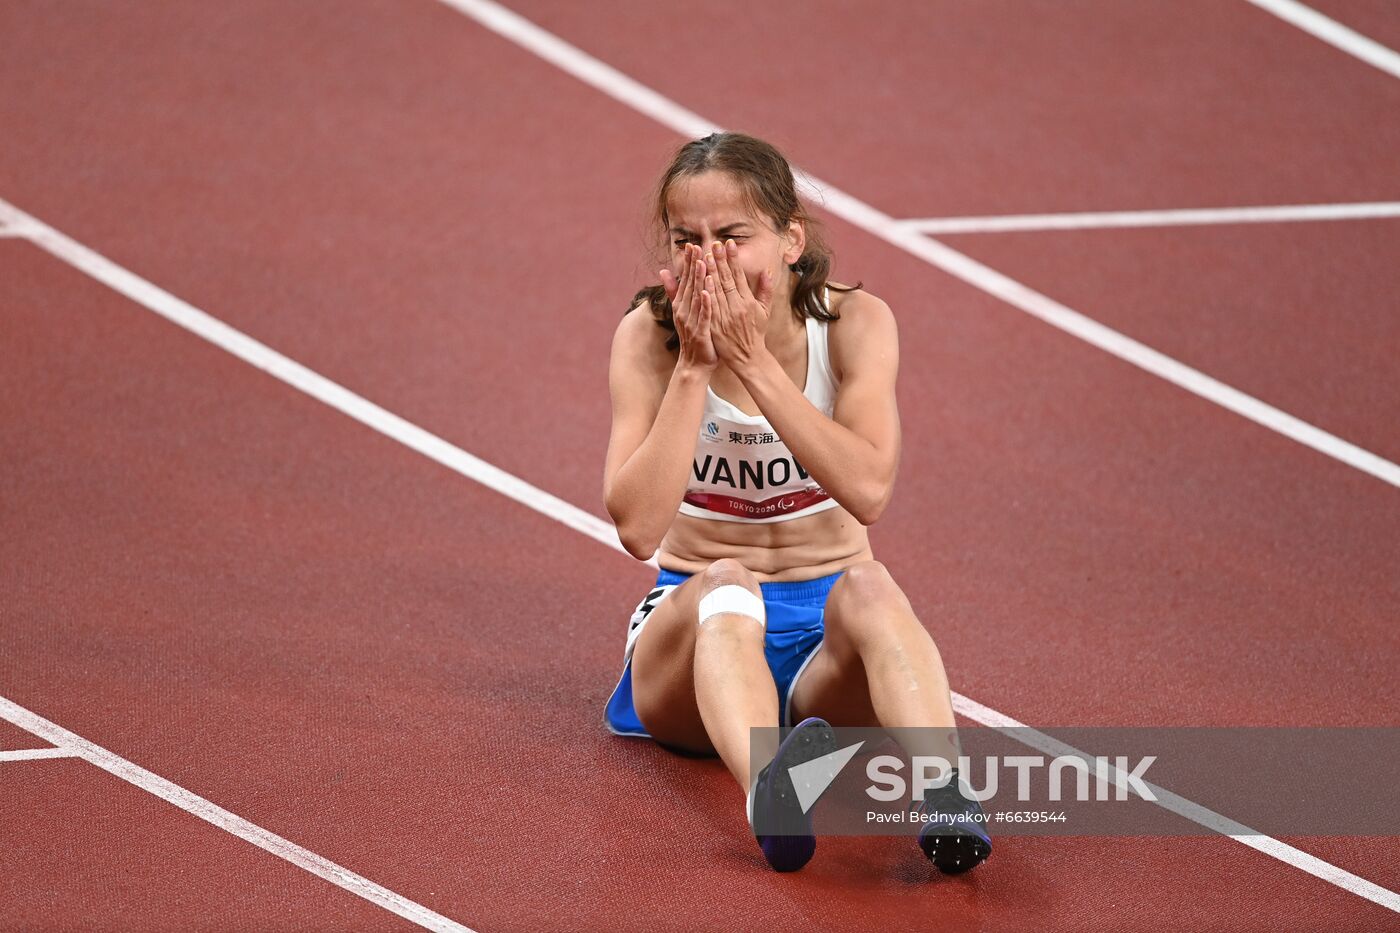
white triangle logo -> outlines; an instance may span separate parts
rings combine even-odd
[[[789,768],[789,775],[797,795],[803,814],[807,813],[864,743],[863,741],[823,756]]]

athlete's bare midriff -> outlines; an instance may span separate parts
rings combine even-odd
[[[701,518],[678,513],[662,542],[656,556],[660,567],[686,573],[698,573],[721,558],[735,558],[761,582],[809,580],[834,573],[861,561],[873,559],[866,527],[838,505],[816,514],[783,522],[749,524]]]
[[[761,582],[803,581],[829,575],[861,561],[873,559],[867,529],[840,504],[806,517],[779,522],[759,523],[735,522],[697,517],[678,513],[655,554],[660,567],[684,573],[698,573],[720,558],[737,559]],[[755,407],[736,377],[724,370],[711,379],[712,389],[748,413]],[[782,354],[784,367],[797,385],[807,367],[804,326],[793,327],[793,353]],[[843,293],[831,292],[832,309],[839,315]],[[840,322],[838,318],[827,326],[834,329]]]

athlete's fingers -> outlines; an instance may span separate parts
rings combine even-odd
[[[714,278],[715,290],[715,297],[719,301],[724,301],[725,291],[729,291],[724,285],[724,262],[720,257],[720,245],[716,241],[714,246],[707,250],[703,257],[706,264],[706,277]]]
[[[731,310],[729,305],[727,291],[720,286],[720,280],[719,263],[713,250],[706,252],[706,284],[710,291],[714,308],[721,319],[727,318]]]
[[[732,274],[737,292],[742,300],[746,301],[754,297],[750,289],[743,271],[735,267],[737,263],[738,248],[732,239],[726,242],[726,264],[732,264]]]
[[[712,273],[705,276],[705,285],[709,298],[711,308],[719,320],[727,324],[730,319],[730,308],[724,290],[718,287],[715,275]]]
[[[696,253],[688,263],[690,274],[690,286],[687,298],[690,306],[698,308],[699,294],[703,286],[704,265]]]
[[[682,259],[680,270],[680,277],[678,290],[678,294],[683,295],[690,282],[690,268],[688,248],[687,246],[686,254]]]
[[[774,292],[774,281],[772,273],[765,269],[760,275],[757,285],[756,299],[766,308],[770,307]]]
[[[729,256],[727,244],[716,241],[713,251],[718,272],[717,277],[724,292],[728,295],[737,294],[738,290],[735,281],[735,276],[729,263]]]
[[[685,310],[685,298],[688,285],[688,280],[683,268],[674,294],[670,295],[672,318],[673,323],[679,327],[684,326]]]
[[[686,246],[682,267],[682,278],[678,289],[677,300],[673,304],[673,314],[677,313],[684,316],[693,299],[694,289],[694,273],[689,246]]]

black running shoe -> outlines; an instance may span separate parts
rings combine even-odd
[[[809,813],[804,813],[790,771],[792,767],[837,751],[835,736],[830,725],[820,718],[811,717],[794,726],[780,744],[774,759],[759,772],[752,800],[752,825],[755,836],[770,866],[779,873],[795,871],[805,866],[814,853],[816,842]],[[811,789],[803,785],[804,792]]]
[[[991,842],[982,808],[977,800],[964,796],[959,789],[957,774],[954,770],[951,780],[944,787],[927,789],[916,811],[922,815],[918,839],[919,847],[938,869],[945,874],[959,874],[969,870],[986,859],[991,853]]]

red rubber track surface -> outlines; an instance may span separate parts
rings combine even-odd
[[[1314,9],[1352,29],[1392,49],[1400,48],[1400,19],[1396,15],[1394,5],[1386,0],[1322,0],[1308,5]]]
[[[1395,258],[1400,255],[1400,219],[1332,223],[1299,223],[1162,230],[1096,231],[944,237],[943,241],[1120,331],[1313,424],[1324,428],[1392,461],[1400,460],[1400,324],[1400,293],[1375,287],[1394,275]]]
[[[0,751],[45,748],[52,747],[51,743],[38,738],[4,720],[0,720]]]
[[[208,929],[309,929],[402,930],[416,927],[331,884],[273,858],[219,829],[194,819],[172,818],[171,808],[158,798],[74,758],[6,765],[0,804],[0,826],[4,827],[5,849],[0,858],[0,904],[4,905],[3,927],[12,930],[87,929],[173,930]]]
[[[1395,915],[1227,839],[1001,839],[994,860],[968,877],[942,879],[905,840],[830,838],[799,876],[773,876],[746,836],[740,796],[723,767],[605,734],[600,709],[617,676],[626,616],[652,580],[650,569],[422,458],[154,316],[22,241],[0,241],[5,532],[0,538],[0,694],[373,881],[478,929],[758,927],[1027,928],[1377,929]],[[0,14],[0,153],[0,197],[279,351],[496,465],[596,514],[608,425],[606,361],[613,325],[649,268],[639,263],[645,193],[679,138],[435,3],[105,5],[9,3]],[[1395,725],[1400,504],[1392,488],[1103,354],[832,218],[838,280],[861,279],[899,315],[904,452],[897,498],[871,539],[939,644],[956,691],[1034,725]],[[1244,4],[1160,5],[892,5],[873,18],[840,5],[718,6],[713,14],[524,3],[516,10],[712,120],[774,139],[804,168],[898,217],[1394,199],[1400,83]],[[1386,222],[961,237],[947,242],[1087,314],[1383,456],[1397,457],[1393,284],[1385,275],[1398,224]],[[78,761],[5,763],[0,901],[22,926],[391,927],[399,920]],[[1290,840],[1381,885],[1400,883],[1394,840]],[[0,749],[47,744],[0,730]],[[100,866],[132,866],[119,887]]]
[[[662,93],[730,129],[757,128],[802,149],[801,167],[897,217],[1162,209],[1395,198],[1392,152],[1400,147],[1400,127],[1394,117],[1400,91],[1394,79],[1250,5],[1203,0],[1109,3],[1087,0],[995,0],[858,7],[835,0],[757,4],[717,3],[694,15],[658,13],[644,0],[613,3],[606,18],[562,0],[524,0],[511,8]]]

